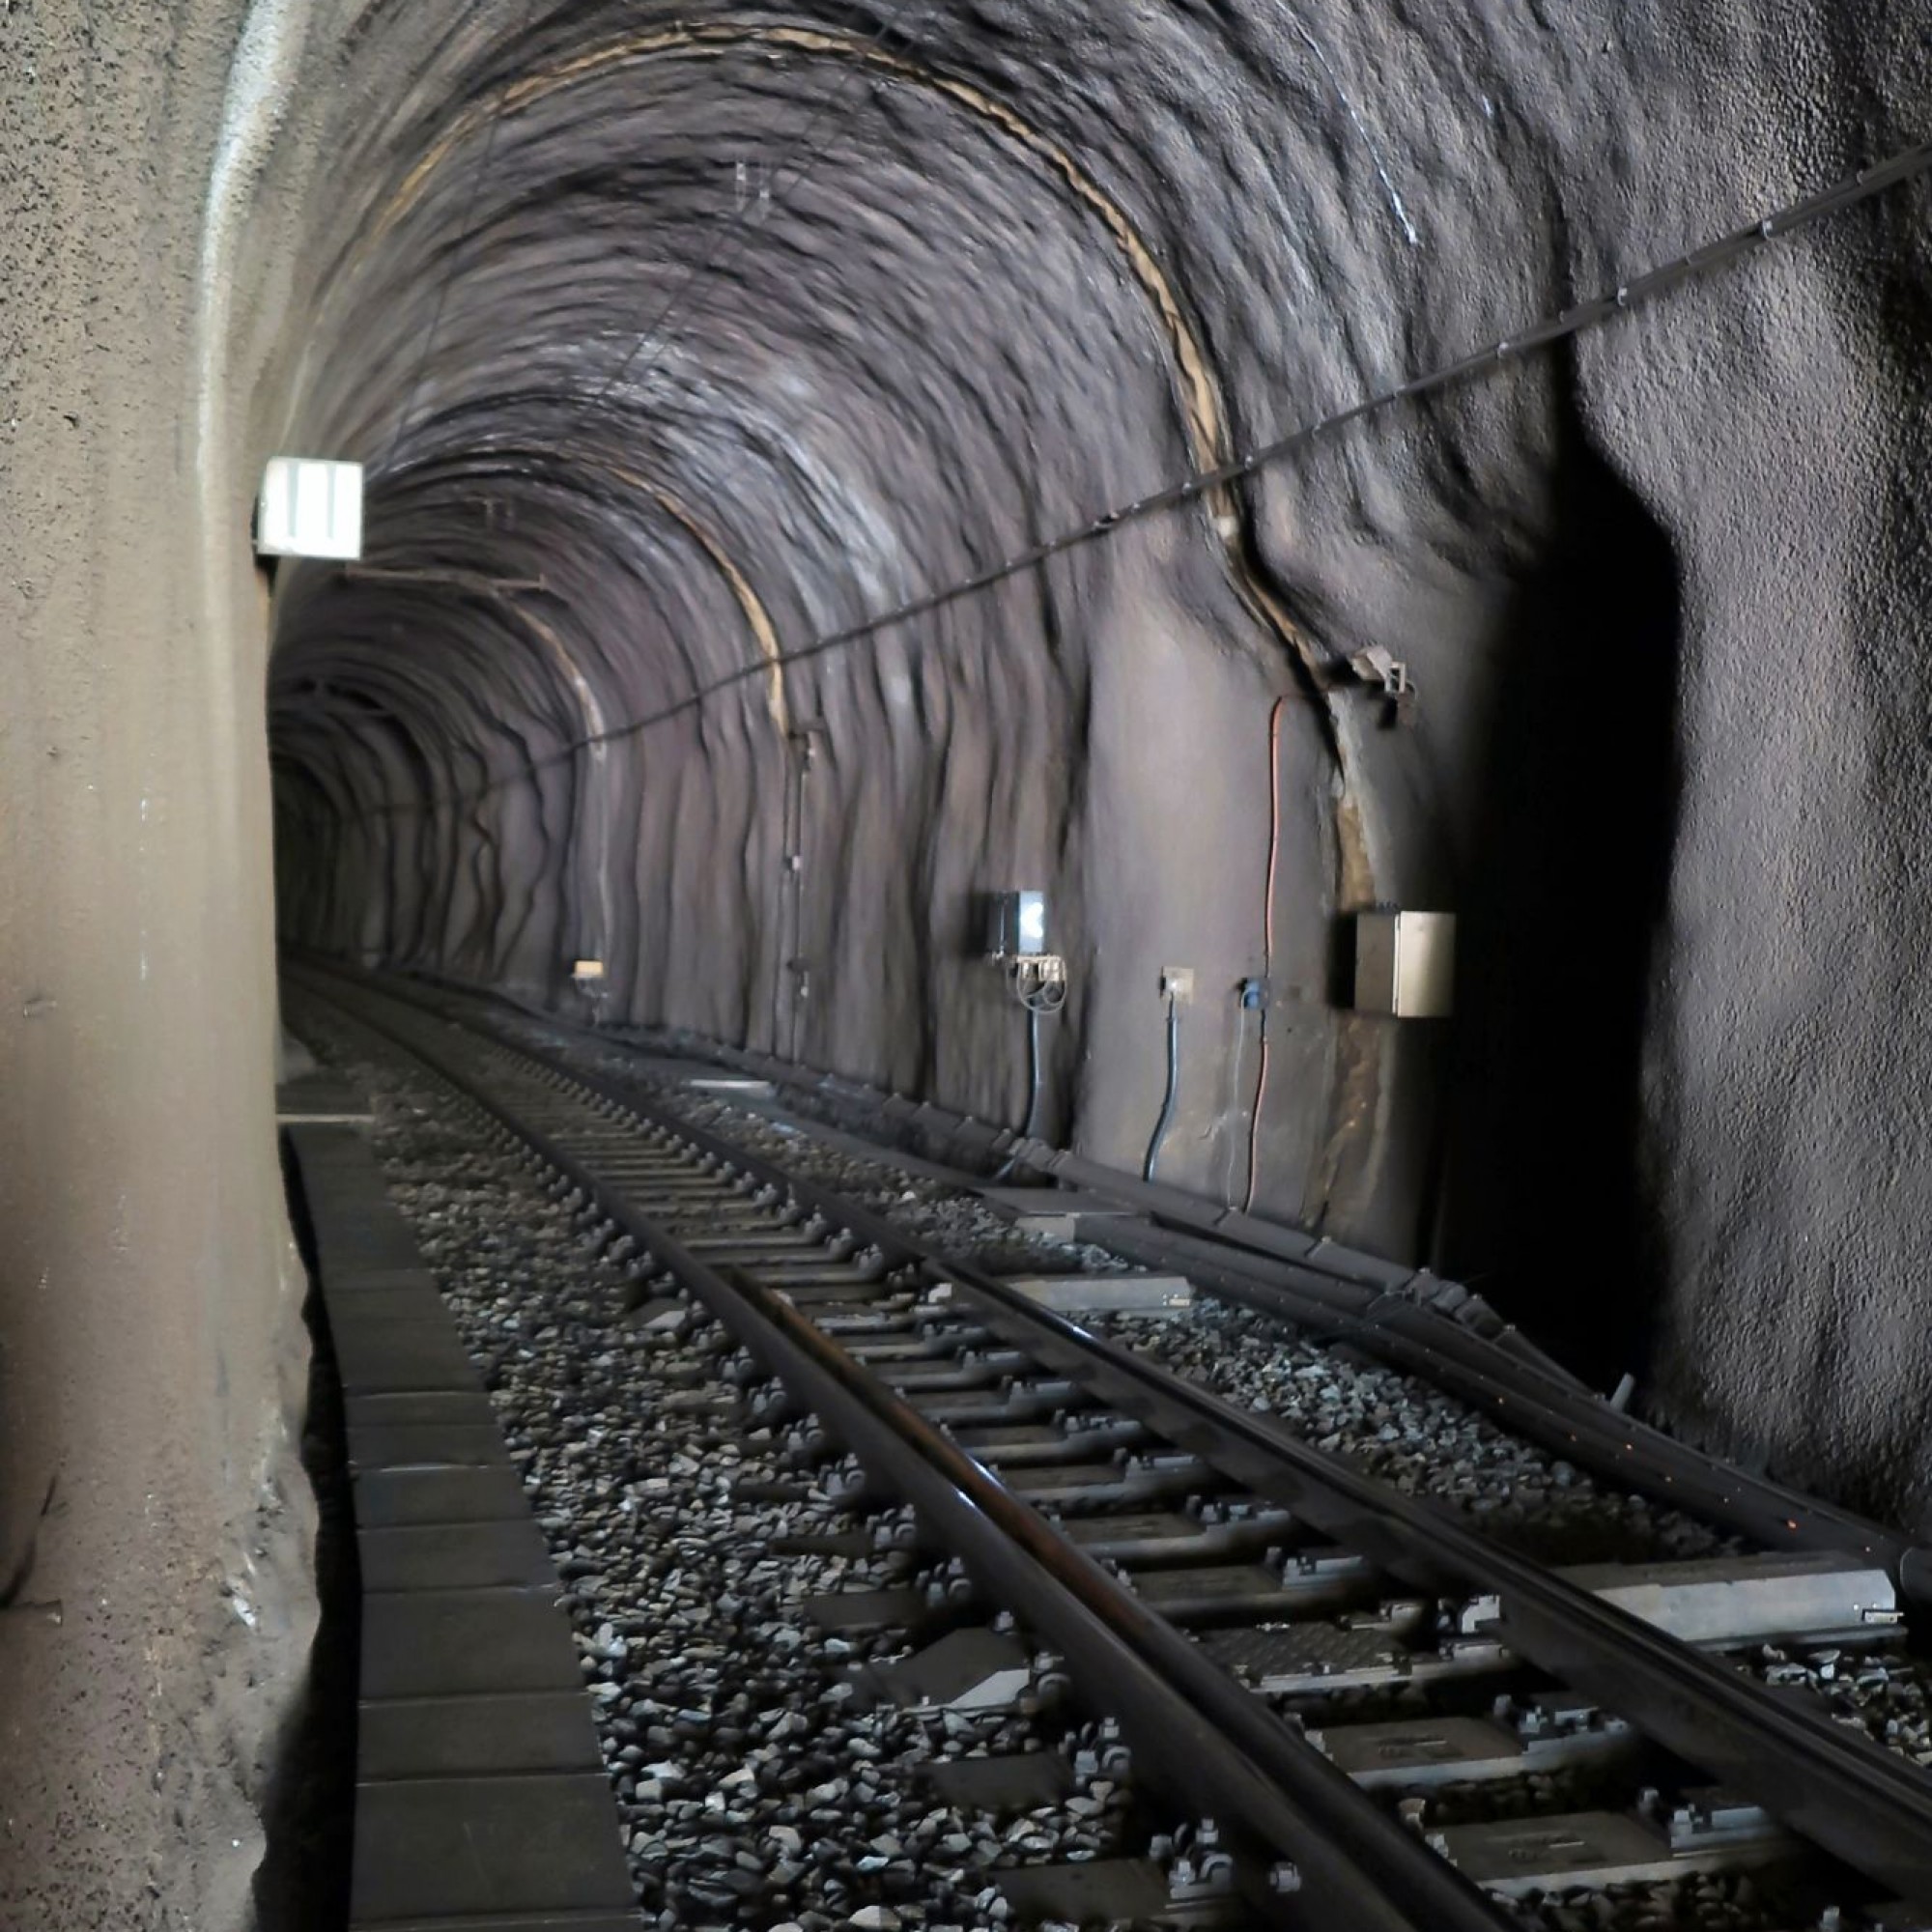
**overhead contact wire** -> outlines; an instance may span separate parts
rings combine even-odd
[[[639,378],[648,376],[661,360],[672,338],[668,327],[685,298],[722,265],[725,245],[747,229],[748,205],[735,211],[732,219],[700,265],[688,269],[657,314],[637,336],[629,350],[589,397],[582,399],[570,419],[573,423],[599,408],[627,374],[647,344],[659,338]],[[867,78],[862,66],[851,88],[837,90],[808,123],[797,144],[807,152],[783,191],[759,204],[758,226],[763,224],[772,209],[784,209],[812,174],[839,132],[833,128],[815,147],[810,145],[814,132],[832,116],[844,94],[854,92]],[[878,53],[907,12],[910,0],[904,0],[884,16],[866,47],[868,53]]]

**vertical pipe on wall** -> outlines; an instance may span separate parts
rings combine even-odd
[[[1270,711],[1268,738],[1269,827],[1264,906],[1264,966],[1259,1033],[1259,1065],[1248,1127],[1246,1185],[1243,1200],[1243,1212],[1252,1212],[1258,1182],[1259,1136],[1269,1067],[1269,1018],[1273,1002],[1274,909],[1281,829],[1279,761],[1280,722],[1287,696],[1278,696]]]
[[[1179,1016],[1178,999],[1170,993],[1167,1002],[1166,1041],[1166,1084],[1162,1106],[1144,1160],[1142,1178],[1147,1181],[1153,1180],[1160,1151],[1172,1122],[1178,1095],[1179,1041]]]

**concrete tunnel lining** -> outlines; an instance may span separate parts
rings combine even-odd
[[[1044,883],[1075,989],[1048,1038],[1047,1132],[1134,1169],[1161,1099],[1163,965],[1197,970],[1167,1175],[1217,1199],[1240,1189],[1257,1042],[1232,988],[1261,969],[1270,801],[1280,808],[1272,1063],[1257,1164],[1264,1210],[1462,1274],[1607,1383],[1635,1368],[1655,1413],[1881,1514],[1922,1522],[1932,1477],[1918,1268],[1927,1230],[1916,887],[1925,814],[1924,186],[1909,186],[1507,375],[1391,414],[1234,487],[1236,556],[1210,504],[1165,513],[840,653],[744,683],[582,757],[563,749],[1078,525],[1893,151],[1932,121],[1932,86],[1905,12],[1639,5],[1608,26],[1554,0],[1441,19],[1317,4],[1034,14],[1000,6],[470,10],[192,1],[157,32],[31,4],[9,13],[0,141],[25,158],[0,389],[0,598],[21,668],[0,774],[8,1055],[0,1254],[7,1301],[6,1542],[69,1621],[22,1629],[5,1675],[22,1857],[8,1906],[80,1924],[146,1885],[207,1926],[243,1922],[261,1788],[307,1642],[297,1303],[270,1142],[271,823],[287,938],[559,1002],[573,957],[605,958],[613,1014],[768,1049],[1016,1124],[1026,1107],[1024,1027],[975,955],[974,893]],[[290,567],[275,585],[271,658],[244,537],[261,459],[296,447],[369,463],[371,562],[545,582],[501,597]],[[1347,915],[1373,898],[1461,913],[1464,961],[1454,1038],[1363,1023],[1333,999]],[[1370,642],[1408,664],[1421,696],[1390,732],[1338,669]],[[782,885],[798,725],[819,724],[796,902]],[[670,286],[688,290],[658,340],[603,389]],[[825,155],[791,189],[786,157],[814,127]],[[812,998],[788,1008],[789,958],[810,960]],[[160,1739],[154,1786],[119,1743]]]

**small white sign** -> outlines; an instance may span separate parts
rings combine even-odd
[[[363,471],[360,464],[276,456],[267,464],[257,510],[256,548],[258,554],[355,560],[361,557]]]

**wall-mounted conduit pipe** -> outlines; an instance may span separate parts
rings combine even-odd
[[[1166,1084],[1162,1106],[1147,1151],[1142,1172],[1143,1181],[1153,1180],[1160,1151],[1172,1122],[1178,1097],[1179,1053],[1179,1015],[1178,999],[1170,993],[1167,1003],[1166,1040]]]
[[[1264,968],[1260,992],[1259,1065],[1248,1126],[1246,1181],[1241,1212],[1252,1213],[1258,1182],[1259,1137],[1269,1070],[1269,1017],[1274,999],[1274,914],[1281,828],[1281,802],[1279,739],[1282,709],[1288,697],[1277,697],[1270,713],[1268,739],[1269,827],[1264,905]]]
[[[1040,1028],[1041,1017],[1059,1013],[1065,1007],[1067,989],[1064,980],[1029,986],[1014,982],[1014,995],[1028,1013],[1028,1080],[1029,1095],[1025,1122],[1015,1150],[994,1178],[1003,1182],[1016,1170],[1022,1150],[1037,1137],[1043,1084],[1043,1062]]]
[[[1024,1138],[1032,1138],[1037,1131],[1042,1086],[1042,1067],[1040,1046],[1040,1009],[1030,1002],[1028,1006],[1029,1096],[1023,1131]]]

